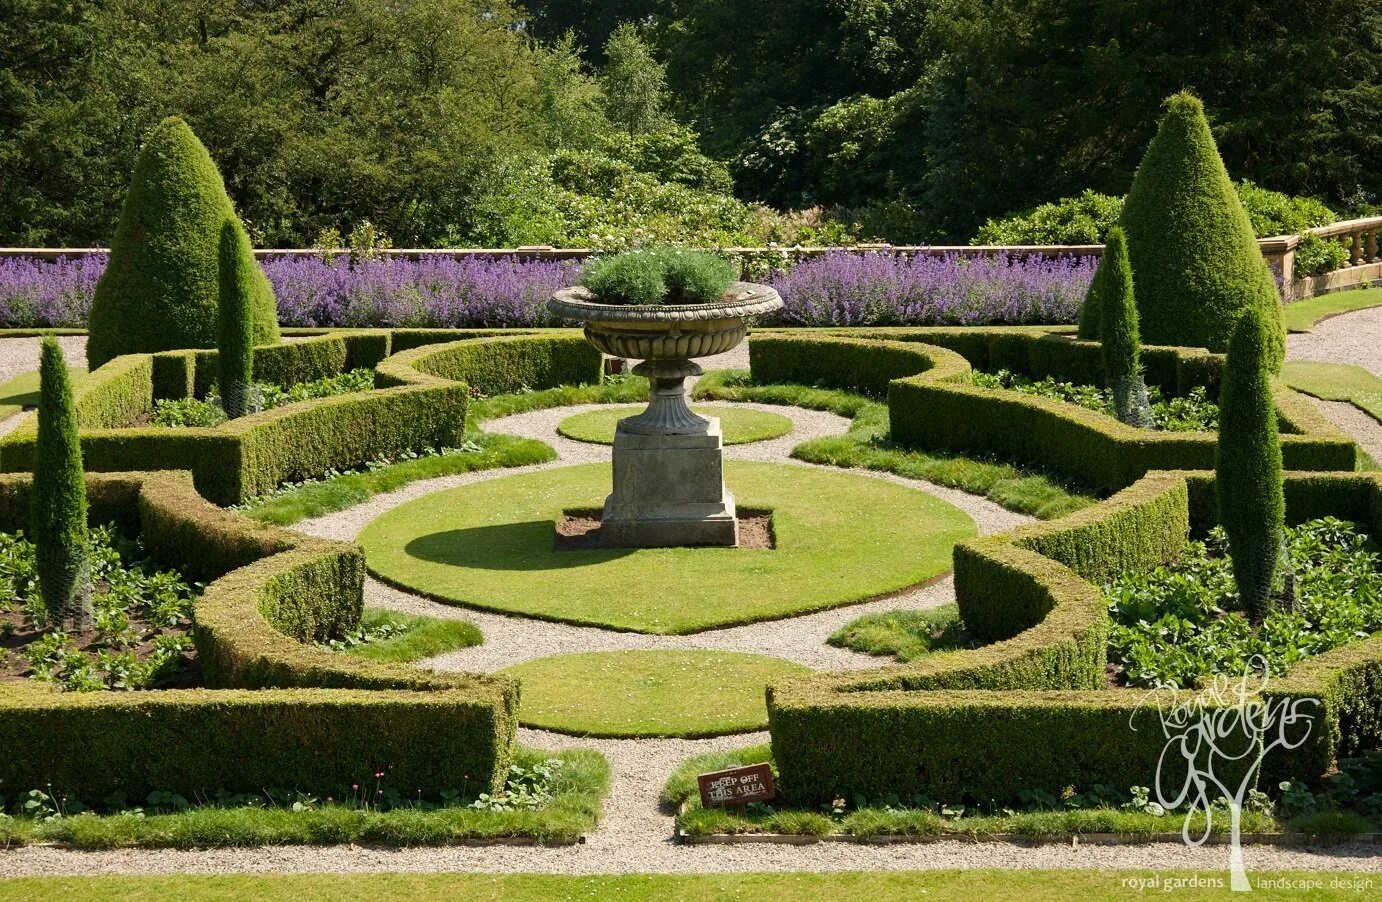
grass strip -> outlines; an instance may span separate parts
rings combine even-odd
[[[239,808],[195,807],[176,813],[144,815],[133,812],[105,815],[86,813],[46,821],[21,817],[0,819],[0,848],[41,843],[55,843],[81,849],[106,849],[132,847],[167,848],[206,848],[367,843],[391,846],[441,845],[516,837],[544,842],[574,842],[596,825],[610,781],[609,765],[602,755],[591,750],[547,751],[518,747],[514,762],[525,766],[556,757],[564,762],[555,779],[554,798],[538,809],[493,811],[464,807],[438,808],[398,808],[382,812],[326,803],[299,812],[286,808],[243,807]]]
[[[887,405],[850,392],[789,384],[760,386],[752,384],[748,371],[716,371],[703,376],[694,391],[695,398],[788,405],[830,412],[853,420],[846,435],[814,439],[796,446],[791,456],[807,462],[839,467],[869,469],[927,481],[985,497],[1003,507],[1042,519],[1053,519],[1095,503],[1096,496],[1054,476],[1004,462],[922,452],[893,445],[888,441],[889,426]]]
[[[479,629],[467,621],[406,614],[380,609],[366,609],[360,623],[360,629],[367,634],[386,626],[392,632],[386,637],[345,648],[345,653],[372,661],[391,663],[408,663],[433,657],[457,649],[482,645],[483,637]]]
[[[1291,332],[1310,332],[1320,322],[1334,315],[1382,305],[1382,288],[1366,288],[1331,293],[1289,303],[1284,307],[1283,318],[1287,330]]]

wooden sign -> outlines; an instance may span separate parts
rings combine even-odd
[[[697,779],[702,803],[705,808],[743,806],[753,802],[766,802],[776,797],[770,765],[764,763],[698,775]]]

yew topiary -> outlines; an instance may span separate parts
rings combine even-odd
[[[42,340],[36,459],[31,505],[30,528],[35,548],[39,593],[49,625],[57,626],[69,621],[78,629],[89,629],[93,623],[91,568],[87,519],[87,498],[77,422],[68,368],[57,339],[49,335]]]
[[[216,346],[217,337],[217,303],[220,290],[221,225],[237,218],[220,175],[207,150],[182,120],[171,116],[156,127],[140,150],[112,245],[107,267],[96,287],[89,319],[88,361],[92,369],[121,354]],[[256,343],[274,343],[279,337],[273,290],[246,242],[241,251],[249,267]]]
[[[1254,620],[1260,622],[1268,612],[1282,561],[1285,505],[1283,487],[1281,445],[1271,383],[1271,364],[1275,350],[1274,322],[1263,310],[1251,309],[1242,314],[1230,342],[1221,391],[1220,427],[1216,455],[1217,495],[1221,523],[1227,534],[1234,577],[1242,602]]]
[[[218,340],[218,384],[224,412],[232,419],[243,416],[253,408],[253,383],[254,337],[253,322],[254,260],[243,252],[249,245],[248,237],[237,221],[229,220],[222,225],[220,248],[220,288],[218,304],[219,333]]]
[[[1120,220],[1127,237],[1143,340],[1150,344],[1193,346],[1224,352],[1243,311],[1257,310],[1268,327],[1267,355],[1272,371],[1279,370],[1284,354],[1284,338],[1277,287],[1256,242],[1252,226],[1219,155],[1199,99],[1183,91],[1166,100],[1167,111],[1137,171]]]
[[[1097,303],[1101,306],[1102,358],[1106,381],[1113,397],[1115,412],[1119,420],[1130,425],[1144,427],[1151,425],[1150,403],[1142,371],[1140,356],[1139,321],[1124,231],[1116,226],[1110,230],[1100,271],[1105,274],[1100,293],[1092,296],[1087,303]]]

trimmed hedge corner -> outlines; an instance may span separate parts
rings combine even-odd
[[[82,379],[74,393],[85,464],[90,471],[191,470],[200,493],[220,504],[235,504],[271,491],[282,483],[313,478],[333,469],[345,470],[408,450],[458,445],[462,440],[471,389],[492,393],[600,380],[602,356],[575,331],[440,332],[427,336],[447,340],[447,344],[424,344],[388,359],[392,334],[387,330],[347,330],[291,343],[255,348],[255,378],[284,385],[338,373],[352,366],[377,366],[377,388],[373,391],[314,399],[235,419],[215,428],[169,428],[129,426],[152,408],[153,399],[205,393],[217,370],[216,352],[195,350],[119,357]],[[0,471],[29,471],[33,465],[34,429],[32,416],[0,441]]]
[[[900,444],[930,451],[999,456],[1036,464],[1097,488],[1118,491],[1154,469],[1211,469],[1215,463],[1215,433],[1165,432],[1134,428],[1102,414],[1059,401],[972,385],[963,378],[971,369],[1008,369],[1034,378],[1053,377],[1099,386],[1105,381],[1100,345],[1032,328],[927,328],[879,330],[843,330],[803,337],[782,331],[755,332],[750,341],[750,367],[759,381],[799,383],[888,395],[892,439]],[[1286,468],[1301,471],[1348,471],[1357,467],[1356,446],[1301,395],[1276,382],[1275,395]],[[1142,359],[1148,384],[1178,395],[1200,386],[1217,393],[1223,358],[1194,348],[1142,347]]]
[[[1060,520],[963,543],[956,548],[955,590],[967,625],[993,645],[937,654],[879,671],[816,675],[779,682],[768,689],[769,721],[781,788],[793,803],[812,806],[836,797],[922,794],[942,800],[1005,801],[1019,788],[1059,792],[1068,785],[1150,785],[1166,741],[1151,692],[1105,687],[1107,624],[1102,592],[1094,584],[1126,570],[1150,568],[1178,553],[1195,525],[1214,519],[1213,473],[1154,472],[1107,501]],[[1267,699],[1314,699],[1315,728],[1296,750],[1269,755],[1261,781],[1320,779],[1337,758],[1382,741],[1382,639],[1368,639],[1313,658],[1270,686]],[[1374,535],[1382,534],[1382,473],[1287,474],[1287,515],[1295,522],[1328,513],[1362,521]]]
[[[503,677],[427,673],[406,666],[378,664],[320,649],[307,643],[358,623],[362,604],[363,559],[358,548],[259,525],[214,507],[196,494],[186,472],[88,475],[93,522],[112,518],[141,535],[154,558],[208,584],[195,609],[195,639],[208,689],[64,694],[35,683],[0,683],[0,767],[0,794],[11,795],[41,786],[90,799],[118,789],[137,797],[157,789],[195,795],[278,786],[318,794],[339,793],[383,770],[388,784],[408,793],[460,789],[478,793],[501,785],[507,771],[518,699],[516,683]],[[0,528],[11,531],[23,522],[32,482],[26,475],[0,475]]]

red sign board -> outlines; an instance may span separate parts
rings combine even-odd
[[[705,808],[719,807],[742,806],[752,802],[764,802],[776,797],[770,765],[765,763],[698,775],[697,779],[702,803]]]

